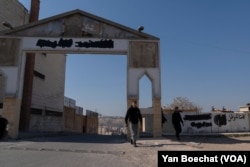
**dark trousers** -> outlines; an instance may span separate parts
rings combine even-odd
[[[130,129],[131,139],[132,140],[134,144],[136,144],[138,129],[138,124],[135,124],[130,122],[130,126],[129,124]]]
[[[181,133],[182,129],[180,124],[175,124],[174,127],[176,134],[176,138],[179,140],[180,139],[179,134]]]

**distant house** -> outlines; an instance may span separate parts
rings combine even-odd
[[[250,103],[246,104],[246,106],[240,106],[239,109],[240,112],[250,112]]]

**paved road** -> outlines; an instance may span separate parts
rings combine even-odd
[[[100,166],[105,167],[141,167],[139,166],[148,167],[152,167],[157,166],[157,151],[162,150],[166,151],[173,150],[219,150],[250,150],[250,136],[240,137],[232,137],[196,136],[182,136],[181,141],[176,141],[173,136],[168,136],[156,139],[152,138],[141,138],[138,142],[138,147],[134,148],[131,144],[126,141],[125,137],[121,136],[111,136],[89,135],[83,134],[85,135],[74,135],[60,136],[46,137],[30,138],[18,140],[8,140],[0,143],[0,167],[14,167],[18,166],[29,167],[77,167],[79,166],[92,167]]]

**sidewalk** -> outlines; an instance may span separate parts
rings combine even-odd
[[[16,139],[20,140],[30,138],[46,137],[61,136],[79,135],[83,135],[83,133],[67,132],[19,132],[18,138]],[[250,136],[250,132],[232,132],[230,133],[190,133],[192,134],[186,133],[181,133],[182,136],[203,136],[220,137],[226,136],[229,137],[237,137]],[[152,134],[148,133],[140,133],[140,138],[147,138],[156,139],[161,137],[158,137],[154,138]],[[162,137],[173,136],[176,134],[172,133],[164,133],[163,132]]]
[[[232,132],[228,133],[181,133],[182,136],[207,136],[220,137],[224,136],[231,137],[237,137],[250,136],[250,132]],[[163,136],[172,136],[175,134],[165,133],[164,132]]]
[[[19,134],[17,140],[27,139],[32,138],[49,137],[60,136],[78,135],[82,135],[82,133],[68,132],[19,132]]]

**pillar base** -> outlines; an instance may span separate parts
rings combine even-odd
[[[10,97],[5,97],[3,101],[3,117],[4,117],[8,120],[9,124],[9,129],[8,134],[10,138],[17,138],[18,136],[19,128],[20,112],[21,104],[21,100],[16,98]]]

